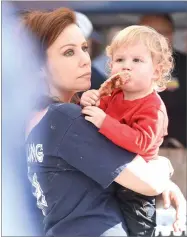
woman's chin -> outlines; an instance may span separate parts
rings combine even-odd
[[[84,83],[83,84],[79,86],[80,87],[76,89],[80,92],[82,92],[90,89],[91,85],[91,81]]]

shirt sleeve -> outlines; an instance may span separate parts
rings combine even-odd
[[[107,115],[99,131],[102,134],[112,141],[112,142],[121,147],[135,153],[142,154],[146,153],[146,151],[152,147],[159,138],[163,138],[163,136],[167,135],[166,130],[168,121],[167,116],[164,112],[155,107],[151,107],[144,110],[139,114],[134,116],[132,125],[130,126],[126,124],[122,124],[117,120]]]
[[[108,106],[109,101],[110,103],[111,97],[112,96],[104,96],[100,98],[100,103],[99,108],[103,110],[103,111],[107,111],[106,110]]]
[[[101,134],[99,133],[97,128],[93,125],[85,120],[83,116],[79,116],[81,117],[76,118],[71,125],[67,130],[66,134],[62,138],[57,153],[57,155],[64,159],[67,163],[71,165],[98,183],[104,188],[108,187],[126,166],[136,155],[121,148],[117,146]]]
[[[99,108],[103,110],[103,111],[107,111],[106,110],[108,106],[108,105],[115,96],[120,92],[122,91],[119,89],[114,89],[114,90],[111,95],[106,96],[102,96],[100,99],[100,103]]]

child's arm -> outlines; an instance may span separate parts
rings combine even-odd
[[[102,110],[94,106],[89,106],[82,109],[83,114],[88,115],[84,118],[94,124],[96,127],[100,128],[99,132],[105,136],[114,143],[119,146],[132,152],[134,152],[142,155],[146,154],[147,150],[154,146],[158,139],[158,138],[162,139],[166,134],[168,122],[167,114],[163,111],[162,111],[155,107],[150,107],[146,108],[139,114],[133,116],[133,122],[131,126],[124,124],[122,124],[117,120],[108,115]]]
[[[91,106],[97,106],[104,111],[106,110],[109,102],[111,98],[111,96],[102,96],[101,98],[98,90],[89,90],[85,92],[84,92],[81,97],[80,101],[80,105],[84,106],[82,107]]]
[[[101,97],[99,102],[98,107],[104,111],[106,111],[107,108],[111,98],[111,96],[104,96],[102,97]]]
[[[138,118],[134,117],[134,121],[131,127],[125,124],[121,124],[120,122],[113,118],[107,115],[106,116],[100,128],[99,132],[115,143],[117,145],[128,150],[139,154],[143,154],[154,145],[158,138],[163,138],[166,134],[166,130],[168,122],[167,116],[164,112],[160,110],[155,107],[151,107],[145,109],[142,113],[137,115]]]
[[[89,106],[96,105],[96,104],[100,99],[100,95],[98,90],[96,90],[92,89],[94,90],[89,90],[83,93],[80,100],[80,105],[82,105],[84,107]]]

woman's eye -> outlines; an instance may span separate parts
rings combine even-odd
[[[74,51],[70,49],[70,50],[65,51],[64,56],[73,56],[74,55]]]
[[[87,46],[83,46],[82,49],[84,52],[88,52],[89,47]]]

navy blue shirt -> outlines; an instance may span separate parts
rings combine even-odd
[[[81,113],[81,109],[78,105],[70,104],[51,104],[47,113],[37,125],[32,130],[27,140],[27,149],[28,175],[33,187],[33,193],[37,200],[37,205],[42,211],[44,215],[45,233],[50,236],[127,236],[125,221],[122,216],[117,202],[114,197],[115,193],[115,184],[114,180],[126,166],[136,155],[129,152],[115,145],[110,141],[98,132],[97,128],[85,120]]]
[[[92,65],[91,72],[92,70],[91,79],[91,89],[96,89],[96,90],[100,88],[101,84],[105,82],[104,81],[108,78],[100,72],[99,71],[99,70]]]

